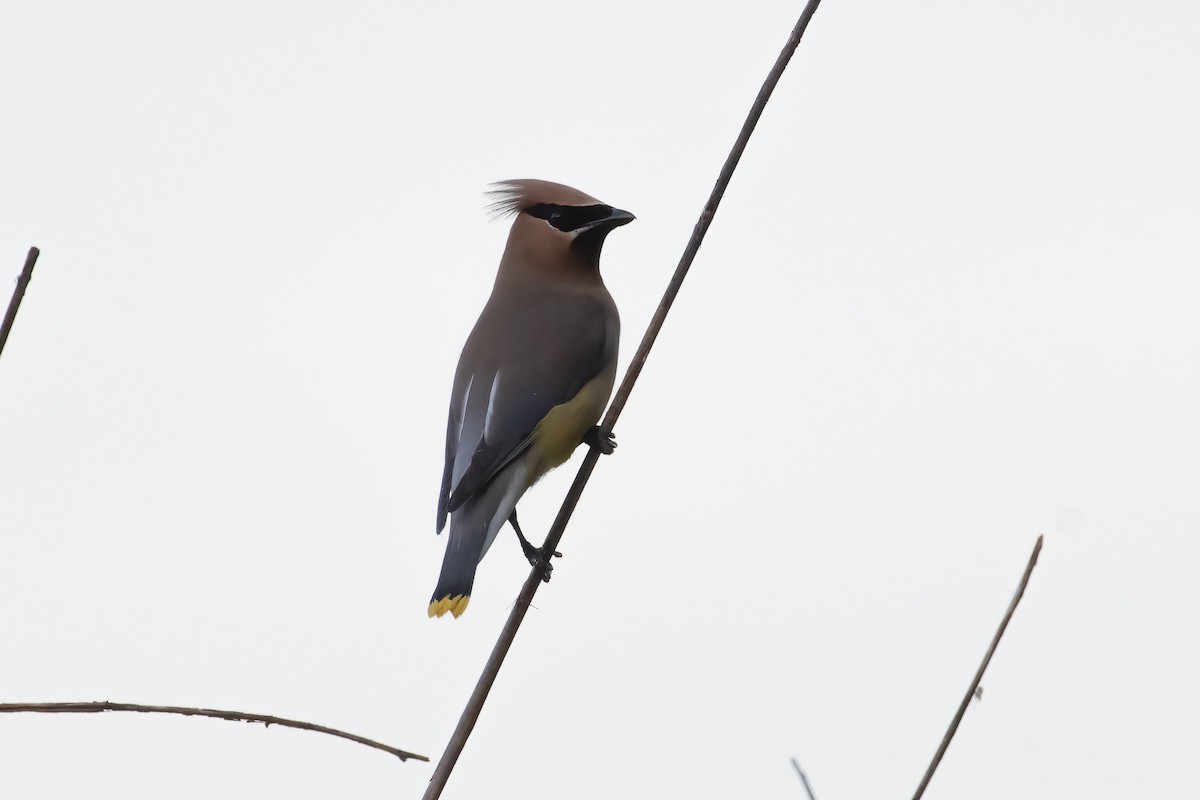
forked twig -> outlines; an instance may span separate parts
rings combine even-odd
[[[391,754],[403,760],[413,759],[428,762],[428,757],[403,750],[360,736],[325,726],[273,716],[221,710],[186,707],[104,702],[16,703],[0,703],[0,712],[77,713],[97,713],[113,711],[127,711],[147,713],[163,713],[190,716],[200,716],[235,721],[262,723],[267,726],[274,725],[321,733],[345,739]]]
[[[669,284],[601,424],[601,442],[609,434],[623,409],[683,281],[686,276],[751,135],[771,95],[821,0],[809,0],[760,90],[697,222]],[[423,798],[429,800],[439,798],[474,726],[502,664],[544,575],[544,567],[534,567],[526,580],[430,781]],[[543,552],[555,551],[570,518],[599,458],[599,451],[593,447],[586,455],[545,540]]]
[[[981,682],[984,673],[1026,589],[1043,544],[1043,536],[1039,535],[1019,585],[992,641],[956,713],[914,795],[912,800],[920,800],[959,726],[962,719]]]

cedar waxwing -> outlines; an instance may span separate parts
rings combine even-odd
[[[467,608],[477,565],[506,522],[511,522],[530,561],[541,563],[543,554],[525,540],[516,521],[515,506],[525,491],[551,469],[563,463],[586,438],[605,452],[612,452],[613,442],[597,440],[595,429],[615,382],[619,332],[619,313],[599,273],[599,257],[607,233],[635,217],[567,186],[538,180],[512,180],[495,185],[492,210],[501,215],[516,214],[491,295],[463,348],[453,383],[437,522],[439,534],[450,516],[450,532],[440,577],[428,608],[428,616],[461,615]]]

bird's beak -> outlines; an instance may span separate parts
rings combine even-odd
[[[628,223],[636,219],[632,213],[619,209],[613,208],[611,213],[606,217],[591,223],[583,231],[590,231],[596,229],[603,229],[607,231]]]

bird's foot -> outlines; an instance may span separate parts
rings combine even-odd
[[[531,544],[520,529],[515,509],[510,516],[509,521],[518,536],[523,553],[531,565],[542,570],[542,580],[547,583],[554,568],[549,559],[545,555],[545,547],[536,547]],[[561,557],[561,553],[554,551],[551,557]]]
[[[583,443],[595,448],[603,455],[611,455],[615,450],[617,446],[614,435],[610,433],[606,436],[601,436],[601,430],[599,426],[593,426],[585,435],[583,439]]]
[[[552,573],[554,568],[549,557],[546,556],[546,551],[544,547],[534,547],[530,546],[527,548],[523,548],[525,555],[529,562],[533,567],[541,570],[543,582],[549,582]],[[561,557],[561,553],[557,551],[553,551],[550,555],[552,557]]]

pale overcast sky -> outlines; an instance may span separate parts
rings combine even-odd
[[[1047,540],[1030,588],[927,799],[1192,797],[1199,782],[1200,566],[1200,9],[1184,2],[825,2],[773,99],[616,432],[620,449],[600,464],[448,789],[445,798],[803,798],[788,758],[801,760],[821,800],[910,797],[1009,601],[1038,533]],[[445,542],[433,533],[447,401],[457,354],[490,289],[508,224],[487,221],[482,193],[491,180],[533,177],[565,182],[639,216],[608,239],[603,272],[623,315],[622,369],[635,348],[747,109],[804,3],[603,3],[8,3],[0,13],[0,279],[5,300],[30,244],[44,251],[0,367],[0,701],[103,700],[229,708],[319,721],[438,758],[529,567],[507,531],[484,560],[469,611],[458,621],[425,617]],[[0,715],[0,798],[418,798],[433,769],[315,734],[206,720],[115,714],[99,716]],[[543,535],[578,461],[533,488],[520,507],[526,532]]]

